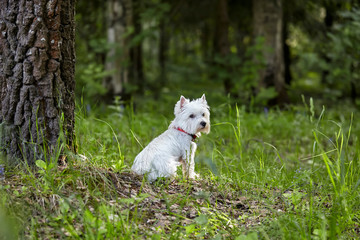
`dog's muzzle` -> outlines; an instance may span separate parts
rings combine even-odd
[[[201,123],[200,121],[200,125],[205,128],[206,124],[206,122],[202,121]]]

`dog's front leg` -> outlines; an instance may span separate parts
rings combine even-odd
[[[194,161],[196,149],[197,149],[197,144],[195,142],[191,142],[190,153],[190,159],[188,159],[188,167],[189,171],[188,174],[189,178],[194,179],[194,178],[199,176],[199,175],[195,173],[195,161]]]

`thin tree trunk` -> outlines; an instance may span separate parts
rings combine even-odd
[[[165,22],[165,19],[161,19],[160,22],[160,32],[159,47],[158,60],[160,68],[160,72],[159,91],[165,86],[167,82],[166,71],[166,63],[167,59],[169,42],[169,38]]]
[[[136,93],[142,95],[144,92],[145,86],[145,82],[143,68],[143,62],[142,45],[142,41],[134,43],[135,45],[132,46],[130,50],[130,71],[129,80],[130,78],[132,83],[136,84],[137,88]],[[140,35],[142,31],[142,26],[140,16],[140,7],[141,2],[138,0],[133,0],[132,9],[133,7],[132,16],[132,23],[134,27],[134,32],[131,37],[132,39],[136,36]]]
[[[65,143],[70,149],[75,151],[74,118],[75,101],[74,97],[75,83],[74,75],[75,69],[75,53],[74,42],[75,38],[74,19],[74,3],[70,0],[60,0],[56,1],[44,0],[11,0],[7,1],[0,1],[0,94],[0,149],[11,159],[25,159],[30,164],[39,159],[46,159],[51,154],[58,150],[57,145],[62,127],[65,137]]]
[[[351,81],[350,80],[350,85],[351,99],[354,104],[356,104],[356,101],[358,97],[358,93],[357,89],[359,89],[356,87],[360,85],[355,83],[359,83],[359,79],[360,80],[358,77],[355,77],[354,74],[350,74],[353,76],[354,76]],[[356,64],[352,63],[350,68],[350,72],[352,73],[355,71],[355,67],[354,65]]]
[[[208,62],[210,57],[209,50],[209,42],[210,42],[209,39],[211,39],[210,28],[208,21],[204,21],[201,26],[200,31],[201,31],[200,34],[201,47],[202,57],[203,62]]]
[[[325,25],[323,33],[322,31],[323,37],[323,41],[325,42],[329,42],[330,40],[329,35],[327,34],[332,33],[332,29],[334,22],[336,19],[336,11],[341,9],[341,4],[329,1],[330,2],[326,2],[324,7],[325,7],[326,14],[324,20],[324,25]],[[328,83],[327,79],[331,71],[327,70],[323,70],[321,74],[321,80],[322,84],[326,85],[330,85],[332,88],[331,84]],[[327,52],[325,52],[324,51],[320,53],[321,58],[323,58],[327,66],[331,64],[331,58],[327,57]]]
[[[269,87],[274,86],[278,95],[274,103],[281,104],[286,103],[288,98],[285,87],[284,66],[283,39],[283,15],[282,0],[253,0],[253,7],[254,31],[255,38],[261,36],[265,38],[265,44],[263,48],[263,53],[266,63],[266,68],[260,72],[260,82],[259,80],[260,87]]]
[[[109,0],[108,2],[107,35],[107,39],[110,46],[110,49],[107,54],[106,62],[105,67],[107,71],[111,73],[108,77],[104,78],[103,84],[107,90],[107,94],[108,100],[112,101],[114,96],[119,96],[123,95],[126,90],[125,86],[129,81],[128,77],[129,77],[128,69],[126,61],[129,60],[129,52],[126,46],[125,32],[126,30],[130,8],[129,8],[128,4],[132,0]]]
[[[218,2],[216,22],[215,30],[214,43],[215,54],[219,54],[223,58],[224,62],[222,65],[224,71],[231,71],[227,65],[226,60],[230,52],[229,33],[229,26],[230,22],[228,14],[228,4],[227,0],[219,0]],[[233,84],[230,78],[227,77],[223,79],[223,81],[226,94],[229,94],[233,88]]]
[[[288,39],[289,32],[288,27],[285,21],[283,23],[283,41],[282,39],[284,58],[284,72],[285,84],[289,86],[290,86],[292,80],[291,69],[290,70],[291,62],[291,54],[289,45],[286,42],[287,37]]]

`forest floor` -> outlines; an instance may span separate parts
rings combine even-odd
[[[25,179],[15,175],[10,175],[1,182],[3,188],[11,197],[7,200],[18,201],[21,197],[21,205],[31,207],[29,221],[38,223],[34,233],[28,227],[23,233],[26,238],[38,237],[43,238],[61,238],[67,236],[82,238],[86,236],[87,221],[78,221],[77,217],[65,216],[71,212],[77,212],[85,206],[94,217],[98,214],[95,205],[105,202],[115,209],[117,214],[110,213],[107,217],[109,222],[116,221],[125,216],[124,221],[134,228],[130,231],[138,236],[149,237],[172,233],[178,229],[182,229],[184,233],[175,235],[180,238],[185,237],[198,237],[209,238],[215,234],[224,237],[235,238],[232,234],[240,229],[246,231],[269,221],[278,215],[287,211],[294,211],[293,207],[284,196],[292,193],[291,189],[284,192],[279,189],[253,188],[252,191],[242,190],[235,186],[218,184],[218,181],[209,179],[186,180],[178,178],[171,181],[162,179],[152,184],[144,181],[142,177],[130,172],[115,173],[110,169],[96,169],[92,167],[80,166],[71,169],[67,167],[58,167],[59,176],[52,180],[61,182],[65,180],[76,171],[78,175],[90,175],[94,185],[104,189],[110,188],[110,192],[102,192],[103,197],[97,197],[88,190],[88,182],[77,179],[76,183],[68,181],[57,194],[51,194],[43,189],[30,186],[24,182]],[[212,221],[218,223],[208,229],[205,228]],[[42,182],[40,174],[35,174],[38,181]],[[87,203],[80,203],[78,199],[83,199]],[[59,232],[58,224],[63,226]],[[64,203],[63,199],[67,199],[68,203]],[[98,223],[100,228],[103,223]]]

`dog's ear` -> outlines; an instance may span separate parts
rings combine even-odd
[[[207,105],[207,103],[206,98],[204,93],[201,98],[202,103]]]
[[[177,115],[179,114],[184,106],[189,103],[189,100],[187,99],[183,96],[181,96],[179,101],[176,104],[174,110],[174,114]]]
[[[189,101],[183,96],[181,96],[180,99],[180,109],[182,109]]]

